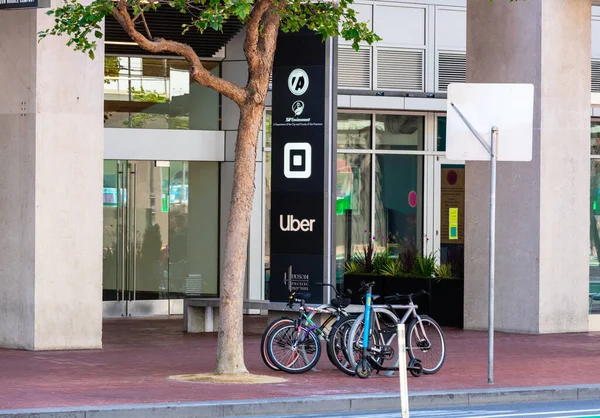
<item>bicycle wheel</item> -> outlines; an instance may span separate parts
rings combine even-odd
[[[354,369],[362,357],[362,353],[364,321],[364,312],[355,320],[347,336],[347,340],[346,347],[348,356],[349,366]],[[391,327],[391,334],[384,343],[381,339],[380,329],[376,329],[377,325],[372,322],[372,331],[370,335],[370,347],[382,347],[385,345],[390,345],[395,336],[394,329]],[[380,318],[378,322],[395,323],[399,320],[394,313],[386,309],[381,309],[375,308],[375,314]],[[386,358],[377,356],[372,357],[381,366]]]
[[[303,373],[313,368],[317,363],[320,357],[321,351],[321,345],[318,337],[314,332],[303,325],[288,324],[284,323],[274,329],[268,339],[267,345],[269,358],[279,369],[291,374]]]
[[[291,318],[287,317],[282,317],[275,320],[268,325],[262,335],[261,340],[260,347],[261,355],[262,359],[266,366],[275,371],[279,371],[279,369],[270,359],[268,355],[267,342],[269,336],[274,329],[278,326],[284,323],[292,323],[294,322]]]
[[[348,334],[353,324],[357,317],[357,315],[350,315],[343,318],[340,318],[333,326],[329,335],[329,340],[327,344],[327,353],[330,361],[342,372],[351,376],[355,376],[355,369],[348,360],[348,354],[346,345],[348,340]]]
[[[440,327],[435,320],[426,316],[421,316],[420,325],[418,319],[413,319],[407,328],[406,339],[407,350],[410,358],[415,358],[420,360],[423,367],[423,374],[433,374],[440,370],[444,363],[446,354],[445,347],[445,340],[444,335]]]

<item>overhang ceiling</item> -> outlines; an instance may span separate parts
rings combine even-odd
[[[222,32],[208,29],[201,34],[192,28],[185,35],[181,34],[183,24],[190,23],[190,15],[181,13],[170,7],[164,6],[155,11],[146,12],[145,17],[152,36],[189,44],[200,57],[208,58],[212,57],[236,35],[242,29],[242,24],[236,19],[229,20],[224,23]],[[105,23],[106,42],[105,49],[106,54],[123,56],[132,55],[149,55],[149,53],[134,45],[132,40],[125,32],[118,22],[111,16],[107,16]],[[135,24],[137,28],[142,34],[146,34],[142,20],[138,19]]]

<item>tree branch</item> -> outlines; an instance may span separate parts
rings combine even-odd
[[[119,0],[117,7],[113,8],[112,14],[126,32],[139,46],[145,50],[153,53],[168,52],[176,54],[185,58],[191,65],[191,73],[193,77],[200,85],[211,88],[229,98],[240,106],[247,100],[247,94],[245,89],[231,82],[215,76],[211,72],[204,68],[200,59],[194,50],[188,45],[174,41],[157,38],[150,40],[136,30],[128,11],[126,0]]]
[[[150,4],[149,2],[148,4],[140,9],[140,13],[137,15],[133,17],[132,22],[135,23],[140,16],[141,16],[144,11],[146,11]]]
[[[265,13],[269,8],[270,4],[270,0],[258,0],[251,13],[249,21],[246,26],[246,35],[244,45],[244,51],[248,62],[249,72],[256,72],[260,67],[260,58],[257,50],[258,44],[260,25]]]
[[[152,39],[153,38],[152,36],[146,20],[145,17],[143,9],[140,14],[142,18],[146,32],[148,36],[148,38]]]

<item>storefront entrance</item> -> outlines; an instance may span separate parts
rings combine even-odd
[[[218,287],[218,189],[219,185],[218,162],[204,162],[118,160],[105,160],[104,171],[103,295],[105,316],[124,316],[156,314],[182,314],[182,298],[187,295],[216,296]]]

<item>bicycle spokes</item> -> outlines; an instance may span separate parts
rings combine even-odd
[[[318,340],[312,332],[308,332],[302,327],[297,328],[292,326],[288,326],[275,331],[273,336],[271,348],[274,359],[285,368],[292,369],[303,369],[310,365],[314,362],[317,351]]]

